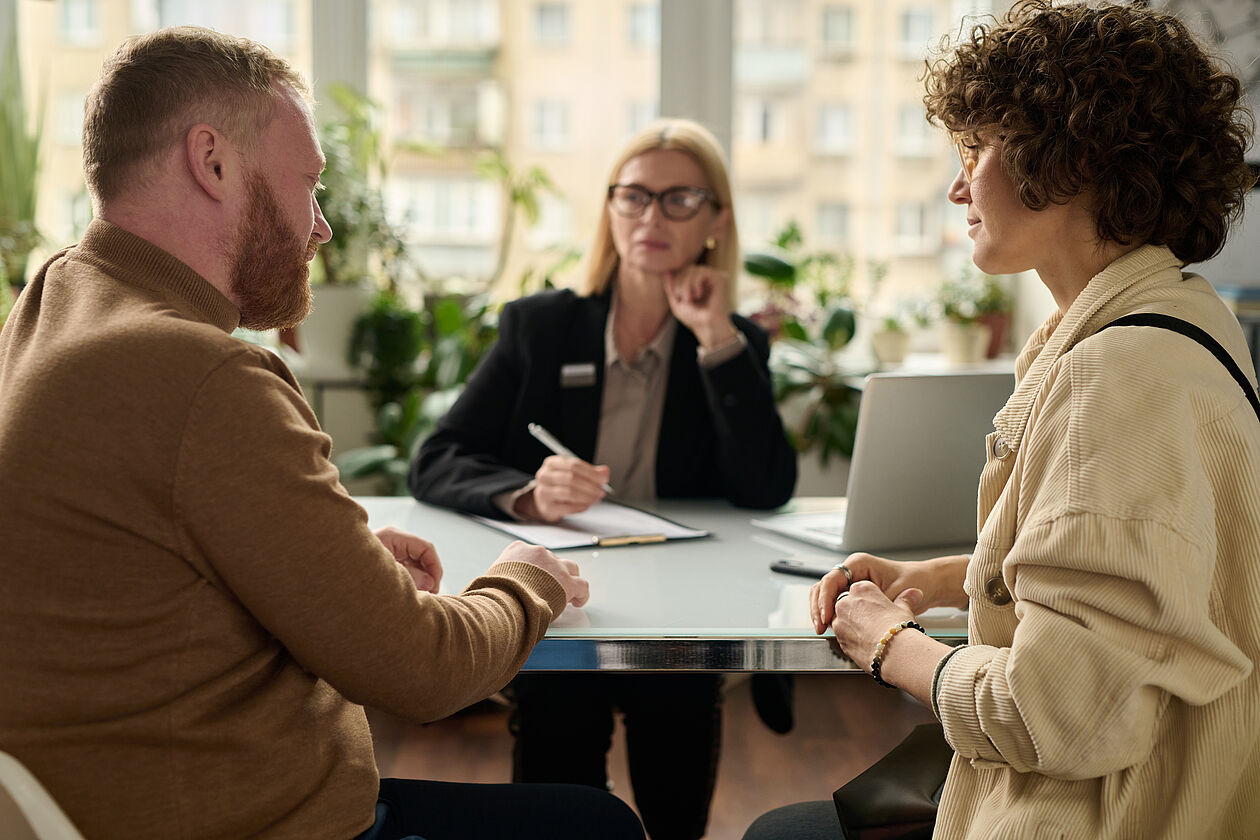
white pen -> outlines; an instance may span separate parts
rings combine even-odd
[[[539,424],[530,422],[528,426],[528,432],[554,453],[561,456],[577,458],[575,454],[565,446],[547,430]],[[607,483],[603,483],[600,488],[607,494],[613,494],[613,488]]]

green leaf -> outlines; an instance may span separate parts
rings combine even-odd
[[[836,306],[830,311],[823,327],[822,336],[832,351],[839,350],[849,343],[856,331],[856,319],[854,311],[846,306]]]
[[[459,301],[453,297],[446,297],[439,301],[433,309],[435,329],[439,337],[449,336],[459,332],[464,327],[466,320],[464,313]]]
[[[785,337],[801,341],[808,341],[809,336],[803,325],[796,318],[785,318],[781,325],[781,333]]]
[[[791,285],[795,282],[797,270],[795,266],[782,257],[774,254],[763,252],[751,252],[744,255],[744,268],[749,274],[763,278],[774,284]]]
[[[368,477],[378,475],[387,469],[387,464],[398,456],[398,449],[391,445],[379,445],[349,450],[334,460],[343,480]]]

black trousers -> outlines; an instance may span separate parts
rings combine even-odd
[[[396,779],[381,779],[375,825],[354,840],[588,840],[595,837],[611,840],[643,840],[643,829],[630,807],[613,795],[578,785],[465,784]]]
[[[777,808],[762,815],[752,824],[743,836],[743,840],[846,840],[846,835],[838,818],[835,803],[828,800],[798,803]]]
[[[708,674],[578,674],[519,674],[512,684],[516,705],[509,727],[515,736],[513,778],[515,782],[566,782],[607,789],[607,753],[611,744],[614,708],[622,712],[626,733],[628,761],[635,802],[652,840],[697,840],[705,833],[716,777],[721,731],[721,676]]]

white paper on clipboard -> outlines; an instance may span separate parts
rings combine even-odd
[[[477,516],[471,518],[528,542],[554,550],[620,545],[706,537],[710,532],[688,527],[648,512],[614,502],[602,501],[580,513],[567,516],[557,523],[541,523],[500,520]]]

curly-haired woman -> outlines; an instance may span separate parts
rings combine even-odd
[[[953,133],[963,165],[948,194],[965,211],[976,265],[990,274],[1035,270],[1058,306],[1017,358],[1017,388],[994,422],[979,488],[979,535],[974,554],[906,564],[855,554],[811,590],[810,608],[819,633],[830,626],[846,653],[878,678],[931,704],[955,753],[939,804],[936,838],[1253,838],[1260,824],[1260,434],[1254,372],[1239,325],[1205,280],[1180,269],[1217,254],[1254,178],[1243,157],[1253,129],[1236,78],[1218,67],[1177,18],[1142,7],[1024,3],[990,25],[980,25],[928,70],[926,103],[929,117]],[[745,838],[838,836],[830,803],[802,803],[763,815]],[[908,624],[917,612],[939,604],[969,607],[969,644],[951,649]],[[1156,316],[1171,316],[1193,325],[1182,335]]]

